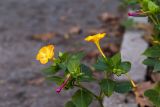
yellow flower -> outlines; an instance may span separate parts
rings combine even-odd
[[[54,45],[46,45],[48,46],[43,46],[39,51],[36,57],[37,60],[39,60],[41,64],[45,64],[51,59],[54,57]]]
[[[102,50],[100,46],[99,41],[100,40],[106,36],[106,33],[98,33],[98,34],[91,36],[86,37],[85,40],[86,41],[95,43],[98,49],[104,58],[106,59],[106,57]]]
[[[86,37],[85,40],[85,41],[92,42],[96,43],[100,41],[99,40],[105,37],[106,35],[106,33],[98,33],[98,34],[91,36]]]

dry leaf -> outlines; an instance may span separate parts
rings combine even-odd
[[[64,38],[67,39],[69,39],[70,38],[68,34],[64,34]]]
[[[145,41],[146,40],[148,43],[152,44],[152,35],[154,30],[152,29],[154,29],[152,25],[148,24],[141,23],[137,23],[135,26],[135,28],[140,29],[145,31],[145,33],[143,37]]]
[[[67,20],[67,16],[61,16],[60,19],[60,21],[65,22]]]
[[[31,38],[31,39],[39,41],[48,41],[54,38],[54,37],[60,35],[54,32],[52,33],[41,34],[33,35]]]
[[[137,23],[135,26],[137,29],[144,30],[148,32],[150,34],[154,33],[153,32],[154,27],[150,24],[141,23]]]
[[[150,44],[152,44],[152,36],[147,34],[146,33],[143,37],[144,40]]]
[[[144,92],[149,89],[152,89],[154,86],[155,85],[150,82],[143,82],[145,83],[138,84],[137,87],[136,91],[137,93],[136,99],[137,103],[141,106],[139,107],[147,107],[145,106],[150,107],[152,107],[151,102],[150,104],[150,100],[149,102],[148,99],[144,96]]]
[[[72,34],[70,35],[75,34],[79,34],[83,31],[82,30],[79,26],[73,26],[75,27],[71,27],[69,30],[69,34]]]
[[[152,73],[151,76],[152,80],[155,82],[160,82],[160,73]]]
[[[113,44],[109,44],[109,49],[112,51],[110,52],[116,53],[120,50],[120,46],[116,46],[118,45],[111,43]]]
[[[40,85],[44,82],[45,78],[41,77],[42,78],[38,78],[28,81],[28,84],[33,85]]]
[[[106,12],[103,13],[98,17],[100,21],[104,22],[117,21],[118,19],[119,18]]]

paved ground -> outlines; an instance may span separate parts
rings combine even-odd
[[[0,3],[0,57],[1,55],[0,62],[0,107],[63,107],[65,101],[67,101],[69,97],[72,93],[71,91],[63,92],[59,95],[56,94],[54,90],[54,84],[49,84],[45,81],[39,84],[33,83],[32,85],[29,81],[35,80],[41,81],[42,75],[40,69],[46,67],[41,65],[34,59],[38,49],[44,44],[48,44],[45,42],[40,42],[29,39],[32,35],[51,32],[59,32],[63,34],[68,31],[69,27],[77,25],[81,27],[84,32],[88,28],[100,26],[100,22],[98,21],[97,16],[106,11],[117,14],[117,8],[119,0],[1,0]],[[64,36],[57,36],[49,42],[57,45],[56,50],[62,50],[60,51],[69,50],[73,48],[80,48],[80,46],[92,46],[82,42],[82,43],[75,40],[83,41],[84,35],[73,37],[68,41],[64,40]],[[65,22],[61,21],[64,16],[68,18]]]

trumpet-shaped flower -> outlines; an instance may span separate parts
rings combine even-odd
[[[54,45],[46,45],[48,46],[43,46],[39,51],[36,57],[36,59],[40,61],[41,64],[45,64],[51,59],[53,59],[54,55]]]
[[[86,41],[95,43],[98,49],[104,58],[106,58],[106,57],[102,50],[100,46],[99,41],[106,36],[106,33],[98,33],[98,34],[91,36],[86,37],[85,40]]]
[[[92,42],[96,43],[100,41],[98,40],[100,40],[106,36],[106,33],[98,33],[98,34],[91,36],[86,37],[85,40],[85,41]]]
[[[69,80],[71,76],[72,75],[68,74],[67,77],[61,85],[61,86],[56,89],[56,92],[58,93],[62,92],[61,91],[65,86]]]
[[[145,12],[141,10],[138,10],[134,12],[130,12],[129,11],[128,16],[139,17],[144,17],[151,12],[147,11],[149,12]]]

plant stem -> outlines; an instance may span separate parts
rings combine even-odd
[[[128,74],[125,74],[126,76],[130,81],[134,89],[135,88],[137,87],[135,83]]]
[[[98,101],[100,105],[100,107],[104,107],[103,104],[103,98],[102,100],[101,96],[98,96],[86,88],[80,84],[78,85],[73,85],[80,88],[81,88],[85,90],[95,97]]]
[[[100,105],[100,107],[105,107],[103,105],[103,101],[104,100],[100,99],[98,101]]]
[[[149,16],[155,25],[157,25],[157,23],[153,16],[151,15]]]
[[[98,49],[102,55],[105,59],[106,60],[108,59],[106,57],[100,46],[99,42],[97,42],[95,43]]]
[[[108,60],[101,48],[100,43],[99,45],[99,41],[95,42],[95,43],[99,51],[107,63]],[[108,76],[107,71],[105,74],[105,78],[109,77]]]
[[[73,85],[80,88],[81,88],[85,90],[91,94],[97,99],[99,99],[99,97],[89,90],[83,86],[79,84],[80,85]]]
[[[158,24],[160,24],[160,21],[156,15],[155,17],[156,19]]]
[[[103,92],[104,91],[100,90],[99,100],[98,100],[100,105],[102,106],[100,107],[104,107],[103,104]]]
[[[137,91],[137,85],[135,83],[128,74],[125,74],[132,84],[133,88],[133,91],[135,95],[137,101],[138,96],[139,98],[139,93]]]

